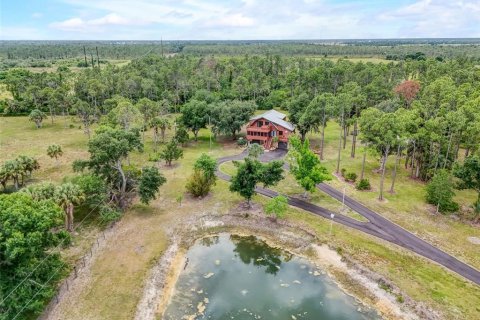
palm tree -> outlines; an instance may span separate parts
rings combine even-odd
[[[64,210],[65,214],[65,227],[67,231],[71,232],[73,231],[74,215],[74,206],[79,204],[86,199],[80,188],[76,185],[72,183],[64,183],[56,188],[54,196],[55,200],[60,207]]]
[[[22,174],[23,172],[22,167],[19,161],[15,159],[16,160],[9,160],[5,162],[3,168],[5,172],[4,173],[6,176],[13,179],[15,190],[18,190],[19,186],[19,178]]]
[[[47,147],[47,155],[51,157],[51,158],[55,158],[57,167],[59,166],[58,157],[62,156],[63,155],[63,151],[60,145],[54,144]]]
[[[3,187],[4,192],[6,189],[7,181],[11,178],[3,165],[0,169],[0,183]]]

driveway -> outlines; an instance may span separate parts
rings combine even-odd
[[[331,219],[331,213],[335,214],[334,221],[344,225],[393,243],[429,259],[449,269],[480,286],[480,272],[474,268],[443,251],[437,248],[363,205],[359,202],[345,195],[345,205],[366,218],[369,222],[362,222],[336,212],[331,211],[303,200],[287,196],[290,205],[297,207],[309,212],[327,219]],[[342,192],[324,183],[316,185],[318,189],[341,202],[343,197]],[[265,153],[261,156],[259,160],[265,162],[282,159],[285,156],[286,150],[277,150]],[[234,160],[240,160],[244,158],[248,155],[246,150],[239,154],[221,158],[217,160],[218,164]],[[274,197],[279,194],[271,189],[257,187],[256,192],[268,197]],[[229,181],[231,177],[223,173],[218,169],[216,173],[219,178]]]

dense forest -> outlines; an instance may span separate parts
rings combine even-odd
[[[8,269],[9,279],[20,278],[31,272],[40,283],[47,282],[49,271],[65,269],[58,255],[45,255],[48,248],[67,244],[71,236],[63,232],[53,234],[49,231],[61,223],[62,208],[65,214],[65,231],[73,231],[73,209],[78,203],[99,210],[107,217],[127,208],[137,194],[144,204],[155,198],[156,191],[166,181],[156,167],[139,168],[122,162],[130,153],[143,150],[143,131],[154,129],[155,145],[168,127],[175,126],[175,136],[157,156],[169,165],[183,155],[178,146],[188,140],[187,130],[196,138],[200,129],[209,128],[215,135],[227,135],[234,138],[256,109],[285,109],[301,140],[306,141],[307,133],[320,138],[319,160],[323,157],[324,128],[334,121],[341,127],[338,149],[346,148],[347,139],[351,139],[351,157],[355,157],[358,146],[362,145],[379,159],[379,171],[384,177],[387,158],[404,159],[404,166],[410,169],[412,178],[430,182],[429,202],[443,212],[459,209],[452,201],[450,185],[453,174],[461,183],[457,187],[480,190],[480,163],[478,154],[480,146],[480,71],[473,53],[478,43],[463,46],[455,58],[449,58],[449,46],[424,45],[424,54],[417,55],[416,43],[413,51],[405,49],[409,45],[393,46],[391,54],[412,54],[412,58],[388,63],[354,62],[347,59],[330,60],[322,57],[314,59],[288,54],[309,55],[379,54],[380,44],[371,46],[288,43],[277,45],[271,54],[256,55],[269,50],[270,43],[258,43],[231,45],[216,44],[176,45],[165,43],[162,55],[157,44],[141,44],[124,51],[124,46],[89,45],[90,57],[84,57],[86,67],[74,72],[67,66],[58,67],[54,72],[35,73],[24,68],[9,68],[1,73],[1,83],[12,96],[0,101],[0,111],[4,116],[27,115],[39,129],[45,121],[56,121],[59,115],[77,117],[90,140],[88,144],[89,160],[74,161],[75,171],[86,173],[75,180],[56,186],[45,184],[21,189],[24,181],[36,168],[35,159],[21,157],[5,162],[0,169],[0,177],[3,190],[14,193],[2,196],[0,209],[7,211],[22,207],[28,208],[27,217],[31,212],[44,211],[49,215],[34,215],[46,240],[40,244],[31,238],[16,247],[25,250],[30,245],[31,251],[24,255],[8,250],[1,257],[21,267]],[[34,43],[25,43],[16,48],[7,43],[0,47],[7,60],[82,58],[84,43],[74,45],[48,44],[44,47]],[[9,316],[23,311],[22,307],[35,291],[34,284],[4,299],[0,306]],[[101,58],[136,58],[123,67],[99,63],[100,57],[93,53],[94,46],[102,53]],[[30,225],[15,224],[17,217],[5,215],[3,223],[10,226],[12,235],[16,232],[15,228],[36,229]],[[55,287],[49,285],[49,291],[37,298],[37,304],[26,310],[34,313],[40,311],[43,301],[51,297]],[[213,159],[203,159],[210,169],[202,178],[210,186],[214,163]],[[14,281],[1,280],[2,292],[9,292],[19,284]],[[51,146],[48,151],[52,158],[62,156],[60,146]],[[43,270],[32,270],[32,265],[46,258]],[[308,140],[304,145],[297,140],[294,145],[299,149],[309,149]],[[474,205],[477,219],[480,208],[480,197]],[[94,134],[90,129],[93,123],[101,124]],[[383,198],[383,177],[378,196]],[[166,55],[175,51],[189,54]],[[339,155],[337,168],[339,174],[341,160]],[[233,56],[215,56],[211,53]]]
[[[149,54],[179,54],[199,56],[212,55],[267,55],[334,57],[371,57],[392,60],[424,60],[428,58],[435,58],[439,60],[461,57],[480,60],[480,39],[399,39],[367,40],[338,40],[244,41],[99,41],[0,41],[0,70],[16,67],[46,67],[63,65],[85,67],[91,65],[92,61],[99,58],[101,63],[105,63],[109,60],[124,60],[137,59]]]

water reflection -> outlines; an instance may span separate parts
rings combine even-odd
[[[288,261],[291,259],[291,255],[280,249],[270,247],[263,241],[253,236],[245,236],[231,235],[230,239],[235,246],[234,252],[236,257],[239,257],[242,262],[249,265],[251,263],[256,266],[265,267],[265,273],[276,275],[281,268],[282,260],[282,256],[284,261]]]
[[[335,283],[309,262],[277,248],[270,247],[263,241],[255,237],[251,237],[223,234],[219,236],[202,239],[189,249],[187,256],[189,263],[178,279],[172,299],[164,315],[164,320],[183,319],[288,319],[356,320],[379,319],[373,311],[358,311],[359,306],[355,300],[341,291]]]

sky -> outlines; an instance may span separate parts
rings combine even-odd
[[[330,39],[385,38],[418,38],[443,37],[480,38],[480,0],[207,0],[24,0],[0,0],[0,40],[161,40],[193,40]]]

